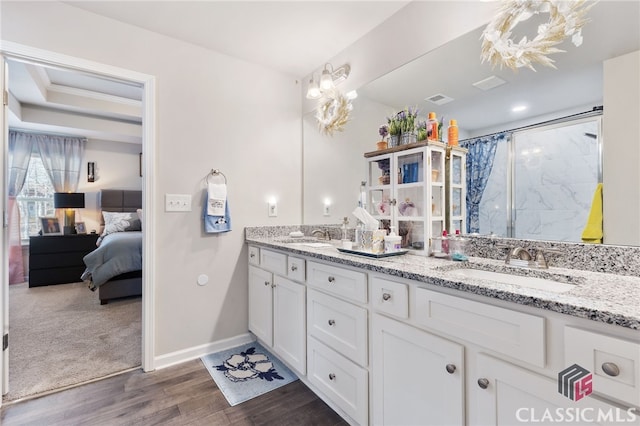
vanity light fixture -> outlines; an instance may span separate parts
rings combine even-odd
[[[318,99],[322,97],[324,93],[333,90],[337,85],[346,80],[350,72],[350,65],[345,64],[335,70],[331,64],[326,63],[320,77],[319,83],[316,82],[313,75],[309,83],[308,90],[306,96],[307,99]]]

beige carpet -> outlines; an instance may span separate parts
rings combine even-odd
[[[82,283],[76,283],[29,288],[27,283],[9,286],[9,379],[10,391],[3,400],[13,400],[97,378],[141,365],[141,298],[129,298],[110,302],[106,305],[100,305],[97,292],[92,292]]]

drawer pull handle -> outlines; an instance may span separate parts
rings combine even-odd
[[[479,378],[477,382],[479,387],[482,389],[487,389],[489,385],[489,380],[485,378]]]
[[[276,285],[274,282],[272,285],[271,283],[271,288],[275,288],[276,286]]]
[[[606,374],[612,377],[617,377],[620,373],[619,367],[614,363],[608,362],[606,362],[602,364],[602,369],[605,373]]]
[[[447,364],[446,366],[446,370],[449,374],[453,374],[456,370],[456,366],[453,364]]]
[[[331,319],[329,319],[328,322],[329,326],[331,326],[335,325],[335,320]]]
[[[335,281],[335,277],[331,276],[328,277],[328,282],[333,283]]]
[[[293,272],[297,271],[298,267],[296,265],[292,265],[291,267],[291,271],[295,271]]]
[[[387,300],[391,299],[391,294],[387,293],[383,293],[382,298],[385,301],[389,301]]]
[[[255,253],[251,253],[250,256],[250,258],[254,258],[255,257]]]
[[[270,282],[269,281],[265,281],[264,284],[265,286],[269,286],[270,284]]]
[[[329,377],[329,380],[333,381],[335,378],[335,374],[331,373],[330,373],[328,377]]]

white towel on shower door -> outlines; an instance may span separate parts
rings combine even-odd
[[[212,216],[225,216],[225,211],[227,195],[227,184],[220,184],[208,183],[207,210],[207,215]]]

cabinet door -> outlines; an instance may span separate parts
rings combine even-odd
[[[373,319],[373,376],[373,423],[377,425],[463,425],[465,420],[464,385],[464,348],[460,345],[399,322],[374,314]]]
[[[268,346],[272,346],[273,342],[273,326],[272,322],[273,314],[272,290],[273,278],[273,274],[249,264],[249,278],[248,282],[249,304],[249,330],[252,332]]]
[[[275,275],[274,280],[275,286],[273,295],[274,299],[274,313],[273,347],[275,352],[279,356],[302,375],[306,374],[306,332],[305,287],[292,281]]]
[[[623,423],[636,425],[640,424],[640,415],[636,414],[637,410],[630,412],[589,395],[577,401],[570,400],[558,391],[558,383],[556,379],[542,376],[522,368],[480,353],[477,365],[478,377],[470,378],[470,392],[477,393],[475,410],[471,424],[506,426],[531,423],[540,424],[585,424],[602,425]],[[486,379],[486,388],[480,388],[478,379]]]

